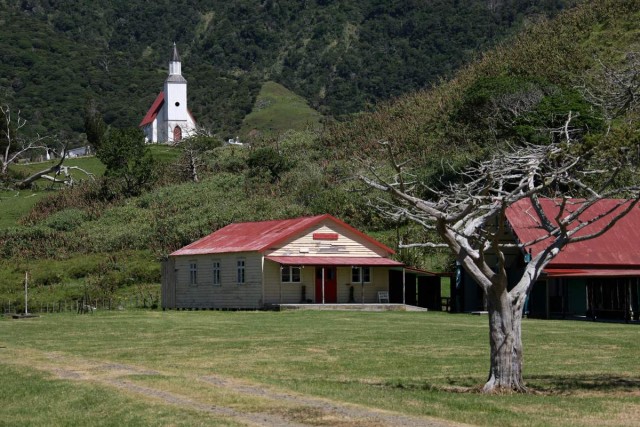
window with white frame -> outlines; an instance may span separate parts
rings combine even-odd
[[[221,265],[219,260],[214,260],[212,264],[212,275],[213,285],[216,286],[220,286],[221,284]]]
[[[281,281],[284,283],[297,283],[301,282],[301,266],[281,266]]]
[[[189,283],[194,286],[197,285],[197,262],[195,261],[190,261],[189,268]]]
[[[245,282],[245,260],[243,259],[238,259],[237,262],[237,283],[240,284],[244,284]]]
[[[370,267],[352,267],[352,283],[370,283],[371,281],[370,271]]]

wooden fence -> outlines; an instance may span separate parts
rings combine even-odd
[[[53,302],[28,301],[28,313],[60,313],[64,312],[91,313],[97,310],[120,310],[144,308],[150,309],[154,309],[159,306],[159,302],[158,298],[152,297],[147,297],[131,296],[133,297],[102,299],[86,299],[64,300]],[[18,300],[6,300],[0,300],[0,307],[3,314],[18,313],[25,313],[25,308],[24,301]]]

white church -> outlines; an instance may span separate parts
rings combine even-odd
[[[146,141],[150,143],[176,143],[183,139],[194,135],[196,130],[196,122],[187,107],[187,82],[181,72],[181,62],[174,42],[172,56],[169,63],[169,74],[164,83],[164,90],[160,92],[139,125],[144,132]]]

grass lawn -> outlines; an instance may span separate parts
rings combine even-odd
[[[67,158],[64,162],[64,166],[76,166],[96,176],[101,176],[105,170],[105,166],[94,156],[89,157]],[[55,159],[49,161],[25,164],[17,164],[12,166],[12,169],[23,173],[27,175],[40,171],[55,164],[59,161]],[[71,175],[77,180],[83,180],[90,179],[84,172],[76,170],[70,170]],[[39,185],[44,188],[51,184],[49,183],[51,182],[42,180]]]
[[[180,156],[182,152],[180,148],[171,145],[163,144],[149,144],[148,146],[154,159],[159,162],[171,162],[177,160]]]
[[[114,378],[100,382],[108,368],[125,364],[150,373],[127,376],[127,383],[188,397],[194,401],[229,406],[242,413],[255,411],[302,416],[306,409],[219,388],[204,379],[211,376],[342,402],[349,402],[410,415],[427,416],[478,425],[532,426],[635,425],[640,418],[640,367],[637,362],[640,345],[638,325],[561,321],[524,320],[525,378],[537,394],[486,396],[472,391],[483,383],[488,369],[488,330],[486,317],[437,313],[284,312],[128,311],[124,312],[98,312],[92,315],[58,314],[27,320],[0,320],[0,373],[11,380],[0,387],[0,419],[40,425],[50,411],[57,424],[89,423],[94,415],[114,413],[124,423],[159,424],[191,424],[193,408],[159,402],[156,398],[113,387]],[[47,402],[62,401],[72,388],[81,396],[73,402],[52,408]],[[64,366],[83,369],[84,382],[71,375],[61,375]],[[14,399],[11,390],[18,388],[28,390],[23,399]],[[218,414],[206,414],[217,422],[229,422]],[[87,402],[81,415],[74,409]],[[156,412],[166,418],[149,418]]]
[[[38,200],[47,193],[42,192],[27,190],[21,191],[0,191],[0,229],[16,226],[19,219],[27,213],[28,213]]]

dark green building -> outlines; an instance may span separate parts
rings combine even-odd
[[[568,245],[546,266],[540,280],[533,285],[524,311],[529,317],[546,318],[574,318],[615,319],[631,321],[640,321],[640,208],[636,206],[605,233],[595,238]],[[506,211],[511,232],[504,238],[520,244],[521,248],[506,253],[511,285],[515,285],[521,276],[530,253],[536,254],[550,245],[550,238],[525,247],[523,243],[535,241],[546,232],[529,211],[531,205],[523,204]],[[459,271],[456,280],[452,282],[452,309],[461,312],[483,311],[485,306],[481,289],[465,271]],[[604,199],[584,213],[592,218],[602,217],[579,232],[585,234],[609,225],[611,214],[620,200]],[[549,199],[543,202],[543,207],[549,218],[555,218],[554,209],[558,210],[558,204]]]

